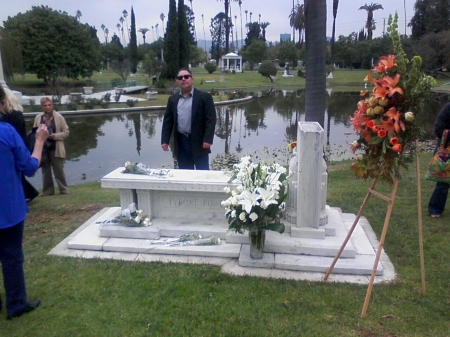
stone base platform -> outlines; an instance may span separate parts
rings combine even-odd
[[[331,264],[355,218],[354,214],[343,213],[337,208],[327,208],[331,224],[336,230],[336,236],[327,237],[323,240],[291,237],[289,233],[266,232],[266,242],[263,260],[252,260],[249,256],[248,236],[244,235],[228,232],[226,222],[214,224],[206,228],[202,224],[188,223],[174,223],[166,219],[152,219],[153,226],[134,228],[110,225],[100,225],[95,222],[112,218],[120,211],[119,207],[103,208],[73,233],[48,253],[54,255],[89,258],[104,258],[137,261],[152,261],[213,264],[221,266],[223,272],[238,275],[248,275],[277,278],[301,279],[315,281],[320,281]],[[333,282],[347,282],[367,284],[371,274],[378,242],[366,218],[361,218],[351,238],[328,280]],[[213,246],[167,246],[151,244],[153,239],[178,236],[190,232],[200,232],[204,237],[214,235],[221,238],[221,244]],[[395,278],[395,269],[383,250],[375,279],[375,283],[391,281]]]

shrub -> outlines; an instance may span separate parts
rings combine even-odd
[[[217,70],[217,66],[216,63],[212,62],[206,62],[204,66],[204,67],[207,71],[210,75],[211,74]]]
[[[137,101],[138,100],[128,99],[126,102],[127,106],[132,107],[134,107]]]
[[[270,61],[265,61],[259,66],[258,73],[260,73],[263,77],[267,77],[268,78],[273,82],[272,78],[269,76],[274,76],[277,74],[277,70],[274,64]]]

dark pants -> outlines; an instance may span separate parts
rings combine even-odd
[[[24,257],[22,249],[24,223],[23,221],[14,226],[0,230],[0,261],[2,265],[2,269],[6,299],[6,308],[9,316],[13,316],[19,311],[25,307],[27,300],[23,267]]]
[[[192,148],[192,145],[190,137],[183,134],[178,133],[178,155],[177,157],[179,169],[185,169],[194,170],[194,166],[196,170],[209,170],[209,155],[198,156],[194,156]]]
[[[445,208],[447,198],[450,185],[446,183],[438,182],[437,182],[434,190],[431,196],[428,206],[428,213],[431,215],[438,215],[442,214]]]

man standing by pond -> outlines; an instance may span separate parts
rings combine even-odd
[[[164,151],[168,151],[170,138],[173,132],[174,140],[174,156],[177,158],[179,169],[186,169],[209,170],[209,158],[210,148],[213,143],[214,134],[216,122],[216,112],[212,96],[208,93],[194,88],[193,84],[194,80],[192,73],[189,69],[183,68],[178,71],[177,80],[180,88],[180,92],[173,95],[169,98],[162,126],[161,145]]]

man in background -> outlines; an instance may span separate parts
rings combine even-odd
[[[208,93],[194,88],[194,79],[190,70],[183,68],[178,71],[177,80],[180,88],[180,92],[171,96],[168,101],[162,127],[161,144],[163,150],[168,152],[170,138],[173,133],[174,139],[174,156],[177,158],[179,169],[186,169],[209,170],[209,156],[211,146],[213,142],[216,120],[216,112],[212,96]]]

